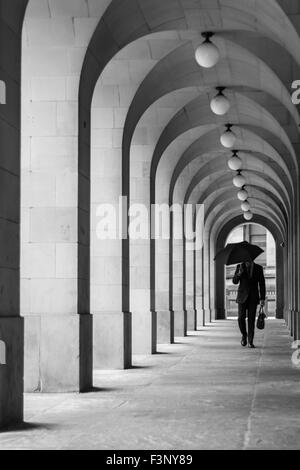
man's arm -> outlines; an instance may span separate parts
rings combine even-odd
[[[263,305],[265,301],[266,291],[265,279],[264,274],[263,267],[261,267],[259,279],[259,284],[260,296],[260,300]]]
[[[239,264],[236,269],[234,276],[232,280],[235,285],[239,284],[243,270],[240,264]]]

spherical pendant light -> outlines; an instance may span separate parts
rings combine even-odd
[[[231,169],[229,170],[237,171],[241,169],[242,167],[242,161],[238,156],[238,151],[234,150],[233,153],[233,155],[228,162],[228,167]]]
[[[243,188],[238,192],[237,196],[240,201],[245,201],[247,200],[249,195],[247,191]]]
[[[224,97],[223,91],[226,89],[223,87],[217,87],[218,94],[211,100],[210,106],[213,113],[220,116],[225,115],[229,110],[231,105],[229,100],[225,95]]]
[[[201,66],[205,68],[212,68],[217,64],[220,59],[220,54],[218,48],[212,43],[210,39],[215,33],[210,32],[202,33],[202,35],[206,40],[196,49],[195,56],[197,63]]]
[[[243,175],[242,176],[240,171],[238,171],[238,174],[233,178],[233,182],[234,186],[239,187],[237,188],[242,188],[246,183],[246,181]]]
[[[252,220],[253,216],[253,213],[250,211],[248,211],[244,213],[244,216],[245,220],[249,221]]]
[[[248,201],[246,201],[241,204],[241,208],[243,212],[247,212],[250,211],[251,207]]]
[[[232,126],[233,125],[229,124],[225,126],[227,127],[227,129],[225,133],[221,135],[220,141],[224,148],[232,148],[234,145],[236,141],[236,136],[232,130],[231,131]]]

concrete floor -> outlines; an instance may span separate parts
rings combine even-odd
[[[81,395],[71,394],[53,395],[31,394],[25,396],[26,424],[21,428],[2,433],[0,437],[0,449],[182,449],[300,449],[300,369],[291,363],[291,340],[282,321],[269,320],[266,331],[256,333],[257,350],[243,349],[240,345],[240,337],[235,320],[214,323],[171,346],[160,346],[160,353],[151,357],[137,357],[135,368],[125,371],[96,371],[95,378],[95,389],[92,393]]]

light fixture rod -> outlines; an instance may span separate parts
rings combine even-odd
[[[226,89],[226,87],[222,86],[217,86],[216,89],[218,91],[218,95],[223,95],[223,93]]]
[[[206,42],[210,42],[210,40],[214,35],[216,33],[210,32],[212,31],[209,31],[201,33],[201,35],[204,39],[205,37]]]

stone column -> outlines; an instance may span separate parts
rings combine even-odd
[[[184,275],[183,238],[183,228],[182,209],[180,210],[181,214],[177,213],[173,213],[173,222],[172,241],[170,249],[172,252],[172,287],[173,299],[174,321],[174,335],[179,337],[187,335],[187,313],[185,308],[184,287]],[[178,209],[181,207],[177,204]]]
[[[197,321],[197,328],[204,326],[205,322],[203,304],[203,250],[201,246],[201,249],[196,250],[195,255],[196,270],[195,279],[195,291],[196,301]]]
[[[206,234],[204,242],[203,255],[203,291],[204,305],[204,309],[205,323],[209,323],[211,320],[211,314],[210,291],[210,273],[209,250],[209,241]]]
[[[212,239],[212,235],[210,235],[210,249],[209,253],[210,273],[210,290],[211,312],[211,319],[215,320],[217,317],[216,300],[216,296],[215,275],[215,265],[214,258],[215,254],[214,249],[214,240]]]
[[[157,172],[155,188],[152,188],[154,194],[151,199],[152,203],[156,203],[159,210],[157,209],[155,225],[152,230],[157,231],[157,239],[151,243],[155,243],[155,268],[152,274],[155,278],[155,309],[157,313],[157,340],[158,344],[172,344],[174,341],[174,312],[172,308],[172,299],[170,295],[170,288],[172,284],[170,277],[171,276],[170,251],[171,242],[170,237],[170,207],[168,203],[168,192],[169,186],[167,183],[170,178],[169,174],[170,172],[169,166],[165,166],[161,165],[160,171]],[[159,234],[157,224],[160,224],[161,229]]]
[[[155,243],[156,247],[155,252],[155,302],[157,314],[157,340],[158,344],[170,344],[174,342],[174,315],[173,311],[169,309],[170,304],[169,287],[170,276],[169,265],[169,246],[170,244],[169,240],[156,240]]]
[[[28,11],[25,19],[23,40],[22,119],[22,247],[21,260],[22,294],[21,299],[22,313],[25,317],[25,391],[61,392],[89,390],[92,385],[92,320],[89,303],[90,183],[90,164],[89,155],[81,160],[84,164],[79,165],[78,150],[78,110],[79,80],[86,47],[96,23],[95,19],[79,21],[73,8],[74,2],[69,2],[67,11],[58,3],[50,2],[49,7],[38,9],[36,4]],[[86,115],[80,124],[85,128],[84,147],[89,150],[90,140],[89,116],[90,110],[87,103]],[[82,2],[81,16],[88,16],[87,6]]]
[[[280,241],[276,240],[276,294],[277,298],[276,307],[276,318],[280,319],[284,318],[284,275],[285,277],[284,268],[284,249],[280,245]]]
[[[196,331],[196,313],[195,309],[194,288],[194,252],[195,254],[194,248],[195,244],[191,241],[186,241],[185,244],[186,255],[185,260],[185,270],[186,300],[187,322],[187,331]],[[189,245],[189,247],[186,246]]]
[[[128,255],[123,252],[127,226],[128,200],[122,198],[122,130],[126,114],[127,98],[123,87],[118,85],[120,70],[120,64],[117,59],[113,65],[113,72],[109,76],[109,67],[105,68],[95,87],[92,104],[91,169],[91,308],[93,315],[94,332],[93,339],[94,369],[122,369],[131,367],[132,359],[131,337],[132,333],[131,325],[132,321],[128,306],[129,281],[128,274]],[[126,290],[126,299],[123,297]]]
[[[23,418],[23,371],[24,343],[23,320],[20,316],[20,273],[19,269],[20,249],[20,94],[21,35],[22,21],[27,1],[19,1],[14,7],[12,15],[10,0],[2,0],[0,11],[0,28],[1,32],[0,47],[0,77],[1,89],[0,112],[0,290],[1,294],[0,299],[0,427],[21,422]]]
[[[134,217],[140,217],[140,232],[137,239],[137,233],[134,233],[134,226],[131,234],[130,243],[130,304],[132,312],[132,344],[133,354],[150,354],[156,352],[156,312],[151,310],[150,279],[150,206],[148,198],[150,193],[149,182],[149,178],[140,178],[133,181],[130,215],[134,223]]]
[[[193,222],[195,218],[195,207],[191,203],[186,206],[185,213],[185,219],[184,223],[185,227],[184,248],[184,265],[185,299],[185,309],[187,313],[187,331],[196,331],[196,321],[195,298],[195,282],[194,278],[195,274],[195,267],[194,263],[195,259],[195,243],[193,226]]]
[[[190,221],[186,221],[187,217],[186,208],[184,204],[186,192],[190,179],[190,169],[188,165],[181,173],[177,180],[171,195],[173,204],[172,209],[172,229],[171,233],[172,239],[172,264],[173,274],[172,272],[173,286],[172,292],[173,298],[174,322],[175,336],[185,336],[187,333],[187,314],[186,291],[186,249],[185,245],[188,240],[185,240],[186,226],[186,222],[192,227],[192,216]]]
[[[153,244],[150,251],[151,241],[151,225],[152,219],[150,197],[150,170],[154,147],[151,140],[157,140],[162,129],[156,127],[156,107],[154,103],[144,114],[135,130],[131,144],[130,157],[130,212],[129,216],[130,240],[130,309],[132,313],[132,346],[133,354],[154,354],[157,349],[157,315],[153,292],[154,288],[150,281],[151,265],[154,261]],[[150,130],[152,134],[149,138]]]

